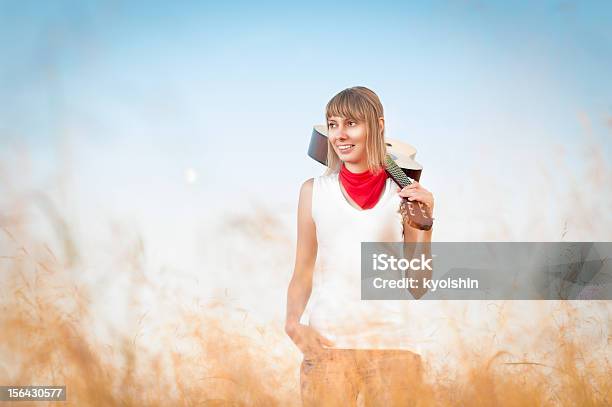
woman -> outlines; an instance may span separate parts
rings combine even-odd
[[[383,107],[376,93],[364,87],[353,87],[340,92],[329,101],[326,108],[328,135],[328,170],[325,175],[305,181],[300,190],[298,209],[298,235],[295,268],[288,290],[285,331],[304,355],[300,371],[301,392],[303,405],[355,405],[358,395],[362,394],[365,405],[411,405],[421,379],[421,358],[414,350],[406,333],[406,323],[402,318],[400,301],[360,301],[360,242],[424,242],[428,252],[432,231],[416,230],[403,221],[399,209],[402,197],[424,203],[433,216],[434,199],[432,194],[416,182],[400,190],[383,169],[386,152]],[[313,291],[315,295],[308,325],[301,324],[300,319]],[[424,290],[415,288],[409,290],[416,299],[423,295]]]

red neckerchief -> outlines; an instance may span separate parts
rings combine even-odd
[[[342,164],[339,177],[344,188],[350,197],[363,209],[369,209],[375,206],[379,199],[388,177],[387,172],[383,169],[376,175],[370,170],[360,173],[352,173]]]

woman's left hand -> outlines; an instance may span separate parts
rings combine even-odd
[[[401,189],[398,186],[397,190],[400,196],[406,198],[410,201],[418,201],[428,206],[430,215],[434,216],[433,215],[434,203],[434,199],[433,194],[416,181],[413,181],[413,183]]]

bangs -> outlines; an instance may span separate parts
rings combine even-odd
[[[351,89],[346,89],[335,96],[328,102],[326,109],[326,118],[328,119],[335,116],[354,120],[365,121],[368,110],[372,109],[370,106],[368,109],[368,101],[363,96],[356,92],[352,92]]]

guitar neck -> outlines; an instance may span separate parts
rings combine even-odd
[[[404,172],[395,162],[389,155],[387,155],[385,165],[387,171],[391,178],[402,188],[408,185],[412,184],[412,181]]]

